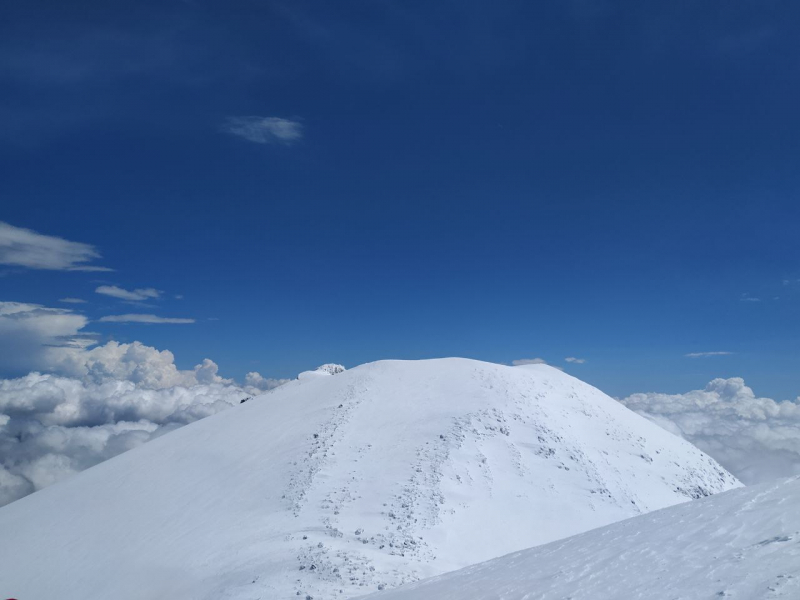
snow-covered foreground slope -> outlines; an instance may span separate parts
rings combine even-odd
[[[695,502],[672,507],[617,523],[560,541],[512,554],[451,573],[375,595],[375,600],[617,600],[621,599],[682,600],[800,598],[800,477],[731,491]]]
[[[26,600],[67,599],[270,599],[311,596],[317,600],[357,595],[449,571],[646,512],[738,486],[734,478],[693,446],[657,427],[590,386],[548,366],[511,367],[461,359],[421,361],[381,361],[333,375],[308,375],[240,406],[188,426],[0,509],[0,593]]]

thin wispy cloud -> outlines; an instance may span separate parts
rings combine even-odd
[[[67,297],[59,299],[59,302],[71,304],[82,304],[87,302],[88,301],[82,299],[69,297]]]
[[[156,299],[160,297],[162,291],[152,288],[141,288],[132,290],[128,290],[115,286],[104,285],[96,288],[95,292],[99,294],[117,298],[123,300],[135,302],[142,301],[149,299]]]
[[[761,300],[760,298],[748,296],[744,296],[740,298],[740,301],[745,302],[760,302]]]
[[[113,271],[109,268],[86,264],[102,257],[94,246],[85,243],[69,241],[62,238],[41,234],[32,230],[17,227],[0,221],[0,265],[16,266],[32,269],[70,271]]]
[[[166,324],[188,324],[195,323],[195,319],[191,318],[176,318],[162,317],[151,314],[125,314],[121,315],[111,315],[102,317],[98,320],[101,322],[126,323]]]
[[[566,362],[576,364],[584,364],[586,361],[586,359],[573,357],[568,357],[564,359]]]
[[[711,351],[709,352],[698,352],[685,354],[684,356],[690,358],[702,358],[706,357],[721,356],[732,355],[735,353],[728,351]]]
[[[302,125],[299,121],[274,117],[247,116],[228,117],[221,127],[222,131],[242,138],[248,141],[261,144],[278,143],[290,144],[301,139],[303,135]]]

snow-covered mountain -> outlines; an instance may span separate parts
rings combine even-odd
[[[375,595],[374,600],[565,600],[612,600],[642,598],[650,600],[689,600],[735,598],[741,600],[800,599],[800,477],[731,491],[691,503],[667,508],[546,545],[509,555],[437,577]]]
[[[294,597],[322,599],[349,597],[443,573],[511,552],[555,540],[639,514],[740,486],[736,479],[696,448],[640,417],[596,389],[546,365],[511,367],[463,359],[420,361],[383,361],[340,372],[337,367],[310,374],[232,409],[187,426],[0,509],[0,593],[26,599],[269,599]]]

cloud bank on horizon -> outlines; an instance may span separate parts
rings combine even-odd
[[[746,484],[752,484],[777,478],[800,474],[800,404],[796,401],[780,401],[758,397],[742,378],[714,379],[702,390],[696,390],[681,394],[637,393],[620,400],[624,405],[671,432],[686,439],[714,458]]]
[[[235,405],[245,398],[277,387],[288,380],[266,378],[256,372],[248,373],[243,385],[219,375],[217,364],[208,358],[191,370],[178,370],[173,354],[136,342],[124,344],[113,341],[97,346],[93,337],[80,335],[88,320],[85,316],[67,310],[20,303],[0,302],[0,360],[6,365],[16,357],[18,369],[31,371],[24,376],[0,380],[0,506],[10,502],[139,445],[176,428]]]

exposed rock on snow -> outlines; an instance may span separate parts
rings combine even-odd
[[[339,364],[328,363],[320,366],[316,370],[317,372],[326,373],[332,375],[338,374],[343,372],[346,370],[344,366]]]
[[[564,600],[612,600],[642,598],[652,600],[732,598],[743,600],[800,598],[800,477],[731,491],[713,497],[647,514],[546,545],[516,553],[394,590],[375,595],[375,600]]]
[[[4,593],[23,598],[143,600],[170,597],[237,599],[312,597],[319,600],[354,596],[431,576],[653,510],[739,486],[735,478],[699,450],[630,411],[596,389],[546,365],[511,367],[462,359],[379,362],[344,371],[304,376],[254,401],[183,428],[1,509],[0,579]]]
[[[298,375],[298,379],[307,379],[319,376],[334,375],[344,372],[346,370],[344,366],[338,364],[328,363],[320,366],[316,369],[312,371],[306,371],[302,372]]]

